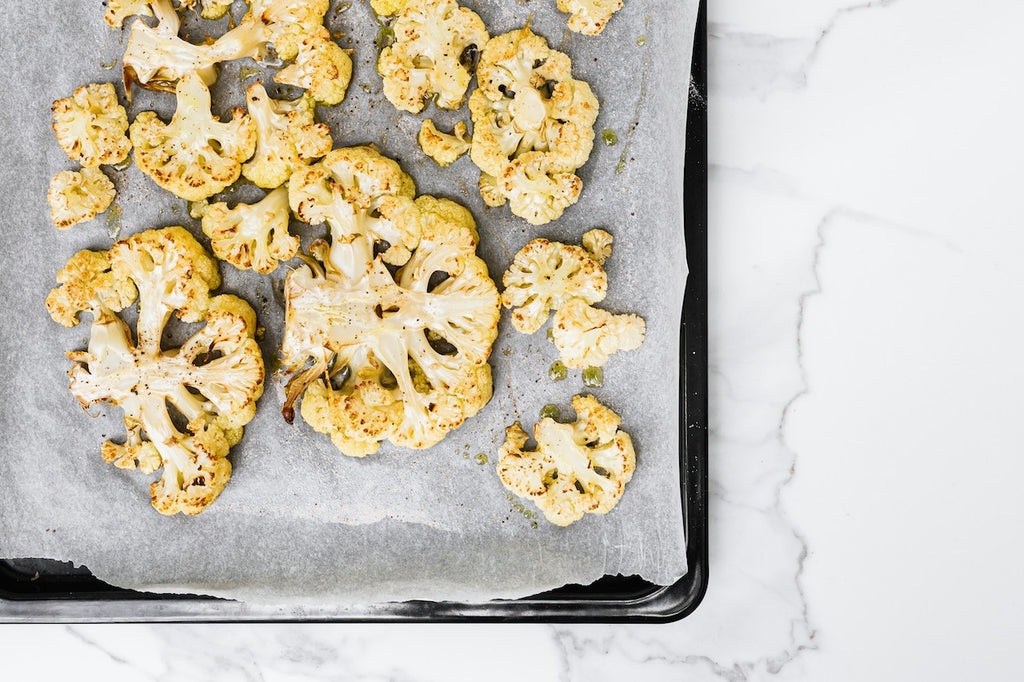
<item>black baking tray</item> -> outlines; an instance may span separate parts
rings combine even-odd
[[[699,7],[693,53],[686,135],[684,225],[689,270],[681,320],[681,369],[680,440],[685,444],[680,455],[680,480],[689,572],[672,586],[658,586],[635,576],[608,576],[589,585],[571,585],[527,598],[477,603],[411,601],[342,607],[256,607],[237,602],[190,595],[157,595],[116,588],[97,579],[84,567],[43,559],[0,560],[0,622],[209,621],[399,622],[514,621],[555,622],[672,622],[692,613],[704,597],[708,579],[707,442],[707,190],[706,9],[704,1]]]

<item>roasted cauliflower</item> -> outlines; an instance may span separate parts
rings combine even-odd
[[[256,326],[252,307],[231,295],[209,296],[221,281],[215,262],[189,233],[179,226],[143,232],[118,242],[107,252],[82,251],[58,275],[59,286],[47,296],[46,306],[54,320],[69,327],[77,323],[78,312],[90,312],[93,319],[88,349],[68,354],[77,365],[70,371],[70,390],[84,407],[106,402],[123,408],[127,437],[123,445],[108,440],[102,447],[103,458],[119,467],[151,472],[163,466],[162,478],[151,485],[152,504],[161,514],[198,514],[216,499],[230,478],[229,448],[240,440],[243,426],[254,417],[256,401],[263,391],[264,369],[260,350],[253,337]],[[163,350],[161,344],[164,328],[173,312],[184,321],[206,324],[178,349]],[[139,299],[137,332],[134,338],[127,324],[115,314],[135,301]],[[188,422],[184,432],[175,425],[172,413]]]
[[[553,341],[565,365],[572,368],[601,367],[608,361],[609,356],[619,351],[635,350],[643,343],[646,329],[644,320],[637,315],[629,314],[616,315],[589,305],[582,299],[574,298],[568,302],[555,313],[552,323]]]
[[[568,21],[569,30],[586,35],[596,35],[600,34],[613,14],[623,7],[623,0],[557,0],[557,8],[561,11],[571,15]]]
[[[585,233],[582,238],[582,245],[590,255],[598,264],[603,266],[608,257],[611,255],[613,238],[611,234],[601,229],[592,229]]]
[[[409,0],[370,0],[371,7],[377,16],[390,16],[400,13]]]
[[[436,162],[440,167],[447,167],[470,149],[471,141],[466,140],[467,130],[466,124],[460,121],[455,124],[453,134],[449,135],[441,132],[437,129],[432,120],[428,119],[423,122],[418,137],[418,143],[422,151]]]
[[[294,59],[297,55],[300,44],[305,37],[315,32],[323,25],[324,17],[329,8],[330,0],[250,0],[250,10],[243,21],[258,21],[267,27],[268,38],[274,45],[279,57],[286,61]]]
[[[136,15],[150,17],[152,13],[149,0],[107,0],[104,18],[107,24],[113,27],[120,27],[125,19],[131,16]]]
[[[53,224],[59,229],[65,229],[73,225],[93,218],[107,209],[115,197],[115,187],[108,177],[99,168],[85,168],[78,172],[66,171],[58,173],[51,181],[47,196]]]
[[[501,205],[494,193],[513,200],[511,209],[514,214],[526,217],[534,224],[543,224],[560,216],[565,207],[578,199],[581,182],[573,173],[588,160],[593,144],[595,123],[599,107],[597,100],[587,83],[571,78],[571,60],[567,55],[549,48],[546,41],[527,27],[492,38],[485,46],[477,70],[478,86],[469,101],[474,129],[471,157],[484,175],[495,178],[495,184],[481,180],[482,194],[489,205]],[[526,155],[533,155],[510,170],[512,163]]]
[[[501,297],[503,306],[516,309],[512,312],[512,324],[520,332],[530,334],[538,330],[548,318],[549,311],[560,309],[572,299],[578,298],[590,303],[602,300],[607,293],[607,277],[603,269],[583,248],[536,238],[530,242],[515,255],[513,262],[503,276],[504,291]]]
[[[313,428],[328,435],[345,455],[362,456],[375,452],[383,440],[414,448],[428,448],[478,411],[491,398],[491,374],[487,362],[496,333],[500,307],[497,292],[483,261],[475,255],[477,236],[471,213],[454,202],[424,196],[413,201],[414,185],[398,164],[368,147],[334,150],[320,163],[298,171],[290,181],[291,206],[302,219],[315,224],[327,222],[332,242],[319,240],[310,245],[307,264],[291,272],[285,280],[286,318],[281,354],[286,374],[291,374],[283,414],[291,422],[296,401],[302,396],[301,416]]]
[[[211,248],[216,256],[242,270],[250,269],[266,275],[276,269],[278,262],[291,259],[297,252],[299,245],[299,238],[289,233],[288,226],[290,214],[287,188],[281,187],[269,193],[260,201],[253,205],[238,204],[230,210],[225,202],[210,204],[202,216],[203,231],[211,239]]]
[[[53,122],[52,126],[58,142],[69,158],[87,168],[92,168],[104,164],[116,164],[127,158],[131,148],[131,143],[126,135],[128,120],[126,110],[119,104],[114,86],[109,83],[84,85],[77,88],[71,97],[57,100],[52,105]]]
[[[301,40],[297,48],[297,56],[294,62],[281,70],[275,77],[276,82],[303,88],[318,102],[331,106],[340,103],[345,97],[352,73],[352,62],[348,54],[331,39],[329,31],[321,26]]]
[[[204,18],[213,20],[218,19],[224,16],[230,8],[233,0],[181,0],[181,4],[191,9],[195,9],[197,2],[200,6],[200,15]]]
[[[497,470],[504,485],[517,496],[533,500],[549,522],[559,526],[567,526],[583,517],[586,513],[605,514],[616,506],[635,470],[635,452],[629,435],[619,429],[620,417],[591,396],[576,396],[571,401],[578,418],[574,424],[561,424],[550,418],[544,418],[534,426],[535,450],[524,448],[529,437],[518,421],[506,430],[506,440],[501,448]]]
[[[242,163],[252,156],[256,146],[256,126],[242,109],[233,109],[230,122],[221,122],[212,116],[209,90],[198,74],[187,74],[179,81],[176,89],[177,107],[171,122],[165,125],[152,110],[140,113],[130,127],[130,136],[134,146],[137,166],[161,187],[188,201],[200,201],[226,188],[240,176]]]
[[[255,124],[257,142],[253,156],[242,168],[242,174],[258,186],[267,189],[273,189],[286,182],[296,168],[305,166],[329,152],[333,144],[330,129],[327,125],[314,121],[315,102],[308,93],[293,101],[274,100],[268,96],[262,84],[256,83],[247,88],[246,95],[249,116]]]
[[[456,110],[463,104],[479,50],[489,39],[487,29],[478,15],[467,8],[459,6],[455,0],[409,0],[391,26],[396,40],[380,52],[377,68],[383,79],[383,91],[388,100],[398,109],[415,113],[421,112],[430,96],[436,96],[437,107]]]

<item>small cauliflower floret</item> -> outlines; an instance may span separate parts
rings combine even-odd
[[[582,245],[590,255],[599,265],[603,265],[607,259],[611,255],[613,238],[611,234],[601,229],[592,229],[584,234],[582,238]]]
[[[482,198],[487,206],[494,207],[499,207],[507,204],[507,198],[499,189],[497,183],[497,178],[488,174],[481,172],[478,187]]]
[[[607,290],[607,277],[603,270],[583,248],[535,238],[518,252],[503,277],[504,291],[501,298],[505,307],[516,308],[512,314],[512,324],[520,332],[530,334],[538,330],[548,318],[549,310],[558,310],[572,299],[579,298],[591,303],[603,300]]]
[[[125,53],[122,59],[123,73],[126,94],[130,102],[133,83],[137,83],[145,88],[173,92],[177,81],[188,74],[198,74],[208,86],[214,83],[217,77],[216,65],[221,62],[249,57],[256,59],[262,56],[270,39],[268,27],[259,21],[244,21],[211,43],[194,45],[178,37],[180,20],[170,0],[148,0],[157,21],[155,28],[137,19],[132,25]]]
[[[500,451],[497,471],[504,485],[517,496],[532,500],[551,523],[560,526],[568,526],[588,513],[605,514],[616,506],[635,470],[635,452],[629,435],[619,429],[620,419],[616,413],[600,404],[593,396],[574,396],[572,404],[578,418],[574,424],[561,424],[550,418],[544,418],[534,426],[535,450],[525,448],[529,437],[518,422],[506,430],[506,440]]]
[[[82,85],[77,88],[71,98],[58,99],[52,104],[53,127],[58,143],[72,161],[76,161],[86,168],[92,168],[104,164],[116,164],[127,158],[132,146],[125,133],[128,129],[127,111],[118,103],[116,92],[112,83]]]
[[[557,0],[557,7],[560,11],[571,14],[568,23],[569,30],[586,35],[597,35],[602,32],[611,16],[623,7],[623,0]]]
[[[468,8],[460,7],[455,0],[409,0],[392,26],[395,42],[381,51],[377,67],[383,79],[383,91],[388,100],[398,109],[415,113],[422,111],[428,99],[435,95],[437,106],[444,109],[457,109],[463,104],[474,66],[476,54],[489,38],[485,25],[478,15]]]
[[[98,168],[84,168],[80,172],[64,171],[57,174],[51,181],[48,192],[48,202],[50,206],[52,223],[59,229],[65,229],[77,223],[93,219],[96,215],[105,211],[114,199],[115,187],[109,178]]]
[[[391,16],[399,13],[405,7],[409,0],[370,0],[371,7],[377,16]]]
[[[287,62],[297,56],[300,44],[305,37],[318,30],[323,24],[324,16],[329,8],[330,0],[250,0],[250,10],[243,21],[257,20],[266,26],[270,40],[274,45],[279,57]]]
[[[440,132],[435,126],[432,120],[428,119],[423,122],[418,137],[418,143],[424,153],[435,161],[439,166],[447,167],[470,149],[471,141],[466,140],[467,130],[466,124],[461,121],[457,122],[451,135]]]
[[[105,21],[112,27],[120,27],[127,18],[134,15],[145,16],[152,16],[149,0],[107,0],[107,6],[104,17]]]
[[[197,2],[200,6],[200,15],[204,18],[214,20],[218,19],[224,16],[230,8],[233,0],[181,0],[182,4],[191,9],[195,9]]]
[[[161,187],[188,201],[201,201],[229,186],[240,176],[242,163],[253,154],[256,144],[256,126],[242,109],[233,109],[230,122],[221,122],[211,115],[209,90],[197,74],[189,74],[178,81],[176,111],[170,123],[164,124],[153,111],[141,112],[129,128],[137,165]]]
[[[303,88],[318,102],[331,106],[338,104],[344,99],[352,75],[352,62],[348,54],[330,38],[327,28],[321,28],[304,37],[298,47],[296,60],[278,73],[275,77],[276,82]]]
[[[600,105],[587,83],[572,78],[570,57],[548,47],[547,42],[527,27],[490,39],[483,51],[477,73],[479,85],[469,101],[474,129],[471,157],[483,174],[497,179],[495,188],[481,180],[481,192],[489,205],[499,205],[498,195],[510,199],[512,212],[539,225],[558,217],[565,206],[575,202],[582,184],[573,172],[588,160],[594,141],[594,126]],[[508,167],[528,156],[513,172]],[[550,197],[539,204],[538,195]]]
[[[258,186],[267,189],[273,189],[283,184],[297,168],[308,165],[315,159],[323,156],[329,152],[333,143],[329,126],[315,121],[315,102],[308,93],[293,101],[274,100],[268,96],[262,84],[256,83],[248,87],[246,94],[249,115],[256,127],[257,143],[252,159],[243,165],[242,174]]]
[[[576,203],[582,189],[582,181],[574,173],[556,172],[543,152],[530,152],[510,162],[496,181],[498,191],[508,199],[512,213],[523,218],[532,225],[542,225],[559,218],[567,207]]]
[[[296,401],[304,394],[301,415],[313,429],[330,435],[336,446],[350,457],[373,453],[383,439],[412,448],[428,448],[477,412],[491,397],[490,367],[487,362],[497,330],[500,303],[484,262],[476,256],[477,234],[471,213],[454,202],[424,196],[413,201],[414,185],[395,163],[369,147],[335,150],[320,163],[298,171],[289,182],[293,211],[313,224],[328,223],[332,243],[319,240],[310,245],[308,265],[292,271],[285,280],[286,322],[281,354],[287,373],[291,373],[283,415],[291,422]]]
[[[71,391],[84,407],[106,402],[122,408],[127,435],[125,443],[106,442],[101,450],[104,460],[118,467],[152,472],[163,466],[162,478],[151,485],[152,504],[161,514],[198,514],[213,502],[230,478],[229,448],[240,440],[243,426],[254,417],[256,401],[263,392],[264,367],[260,350],[254,338],[256,318],[250,305],[231,295],[210,296],[210,290],[221,283],[216,263],[195,239],[181,226],[142,232],[117,243],[107,252],[79,252],[57,278],[63,284],[52,291],[46,302],[52,318],[63,324],[75,323],[78,311],[89,311],[93,318],[88,349],[68,354],[77,365],[69,372]],[[204,326],[179,348],[166,350],[160,346],[165,326],[173,313],[186,322],[205,322]],[[133,301],[137,291],[138,305],[136,334],[115,314]],[[173,422],[170,407],[188,423],[184,432]]]
[[[555,314],[552,323],[553,341],[565,365],[572,368],[600,367],[606,363],[611,355],[619,351],[635,350],[643,343],[645,335],[645,321],[638,316],[631,314],[616,315],[589,305],[582,299],[576,298],[571,300]]]
[[[250,269],[263,274],[268,274],[278,267],[278,261],[290,260],[298,250],[299,238],[289,233],[288,224],[290,215],[287,188],[281,187],[270,193],[254,205],[238,204],[232,210],[223,202],[211,204],[202,217],[203,230],[210,239],[213,252],[219,258],[243,270]]]

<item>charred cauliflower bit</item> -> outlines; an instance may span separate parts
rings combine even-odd
[[[378,71],[383,78],[383,91],[388,100],[398,109],[415,113],[422,111],[428,99],[435,94],[437,107],[456,110],[463,104],[478,51],[490,38],[483,22],[474,11],[459,6],[455,0],[409,0],[392,26],[396,42],[382,50],[377,65]]]
[[[623,7],[623,0],[557,0],[557,8],[561,11],[571,15],[568,21],[569,30],[586,35],[596,35],[600,34],[613,14]]]
[[[538,330],[548,318],[549,310],[558,310],[572,299],[579,298],[591,303],[603,300],[607,290],[607,278],[604,271],[583,248],[535,238],[518,252],[503,277],[504,291],[500,299],[505,307],[516,308],[512,314],[512,324],[520,332],[530,334]]]
[[[303,88],[318,102],[331,106],[340,103],[345,97],[352,73],[352,65],[351,58],[342,48],[332,41],[327,28],[322,27],[303,38],[297,49],[298,56],[294,62],[283,69],[274,77],[276,82]]]
[[[203,231],[211,239],[211,248],[216,256],[242,270],[250,269],[266,275],[276,269],[279,260],[290,260],[299,248],[299,238],[288,232],[289,215],[288,190],[282,186],[254,205],[239,204],[230,210],[224,202],[211,204],[202,216]]]
[[[50,183],[48,194],[52,223],[59,229],[65,229],[77,223],[93,219],[97,214],[105,212],[115,197],[115,187],[108,177],[99,168],[84,168],[80,172],[64,171],[57,174]]]
[[[133,15],[146,16],[152,16],[149,0],[107,0],[107,6],[104,18],[107,24],[113,27],[120,27],[125,19]]]
[[[233,109],[231,121],[224,123],[211,116],[210,92],[198,74],[188,74],[179,81],[176,89],[177,107],[171,122],[165,125],[152,110],[140,113],[129,128],[137,165],[161,187],[188,201],[200,201],[222,190],[234,182],[241,174],[241,164],[253,154],[256,144],[256,126],[242,109]]]
[[[82,85],[77,88],[71,97],[57,100],[52,104],[53,122],[52,126],[58,142],[69,158],[87,168],[92,168],[104,164],[116,164],[127,158],[132,146],[125,133],[128,129],[127,111],[118,103],[116,92],[112,83]]]
[[[242,174],[258,186],[267,189],[273,189],[285,183],[295,169],[305,166],[329,152],[332,146],[331,128],[314,120],[315,102],[308,93],[293,101],[274,100],[268,96],[262,84],[256,82],[247,89],[246,97],[249,115],[255,124],[257,139],[254,155],[242,168]]]
[[[605,514],[616,506],[635,470],[635,452],[629,435],[619,429],[620,419],[616,413],[600,404],[593,396],[574,396],[572,404],[578,418],[574,424],[561,424],[550,418],[544,418],[534,426],[535,450],[524,448],[529,437],[518,421],[506,430],[506,441],[501,448],[497,470],[504,485],[517,496],[533,500],[549,521],[557,526],[567,526],[583,517],[586,513]]]
[[[200,15],[204,18],[214,20],[218,19],[224,16],[230,8],[233,0],[181,0],[182,4],[190,9],[194,9],[198,1],[201,6]]]
[[[513,200],[511,211],[535,224],[543,224],[560,216],[564,208],[578,200],[581,182],[573,173],[587,161],[593,146],[595,122],[599,103],[587,83],[572,78],[570,57],[548,47],[547,42],[527,27],[491,39],[483,50],[477,72],[479,86],[469,99],[474,129],[471,157],[483,174],[496,179],[494,186],[481,180],[482,194],[489,205],[499,205],[498,196]]]
[[[291,272],[285,280],[286,320],[281,355],[290,378],[283,415],[291,422],[296,400],[304,394],[300,413],[313,429],[330,435],[336,446],[350,457],[375,453],[383,439],[412,448],[429,448],[478,411],[491,398],[491,374],[487,362],[496,333],[499,314],[498,294],[483,261],[475,255],[477,236],[471,213],[454,202],[424,196],[413,201],[414,185],[398,164],[368,147],[334,150],[320,163],[298,171],[290,182],[291,206],[302,219],[315,224],[327,222],[332,243],[319,240],[310,246],[307,266]]]
[[[78,311],[90,312],[93,318],[88,349],[68,354],[77,365],[70,371],[70,390],[84,407],[106,402],[123,408],[127,437],[123,445],[108,441],[102,447],[103,458],[119,467],[151,472],[163,466],[162,478],[151,485],[152,504],[161,514],[198,514],[213,502],[230,478],[229,448],[240,440],[243,426],[254,417],[256,400],[262,395],[264,371],[261,353],[253,337],[256,327],[254,310],[238,297],[226,295],[210,297],[210,290],[221,283],[215,262],[189,233],[179,226],[147,231],[118,242],[107,252],[79,252],[57,276],[61,284],[47,297],[47,307],[54,320],[65,325],[75,325]],[[161,350],[161,337],[172,312],[186,322],[205,322],[205,326],[176,350]],[[139,305],[136,336],[115,313],[135,301],[136,290]],[[172,419],[172,410],[188,422],[185,431],[179,430]]]
[[[609,356],[619,351],[634,350],[642,344],[645,336],[645,321],[637,315],[627,314],[616,315],[589,305],[582,299],[573,298],[555,314],[552,323],[553,341],[565,365],[572,368],[601,367],[608,361]]]
[[[423,122],[418,137],[418,143],[424,153],[435,161],[439,166],[447,167],[470,149],[471,141],[466,141],[467,129],[466,123],[460,121],[455,124],[453,134],[441,133],[435,126],[432,120],[428,119]]]
[[[592,229],[584,234],[582,238],[582,244],[593,260],[602,266],[611,254],[613,238],[611,234],[601,229]]]

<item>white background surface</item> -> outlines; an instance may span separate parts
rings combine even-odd
[[[711,477],[711,585],[704,603],[692,617],[670,626],[69,626],[0,627],[0,675],[3,679],[204,680],[602,680],[625,676],[646,680],[1009,680],[1024,677],[1020,648],[1024,594],[1020,584],[1022,444],[1021,382],[1024,215],[1024,95],[1022,91],[1024,4],[1013,0],[964,3],[947,0],[895,0],[858,4],[829,0],[792,0],[782,3],[711,1]]]

